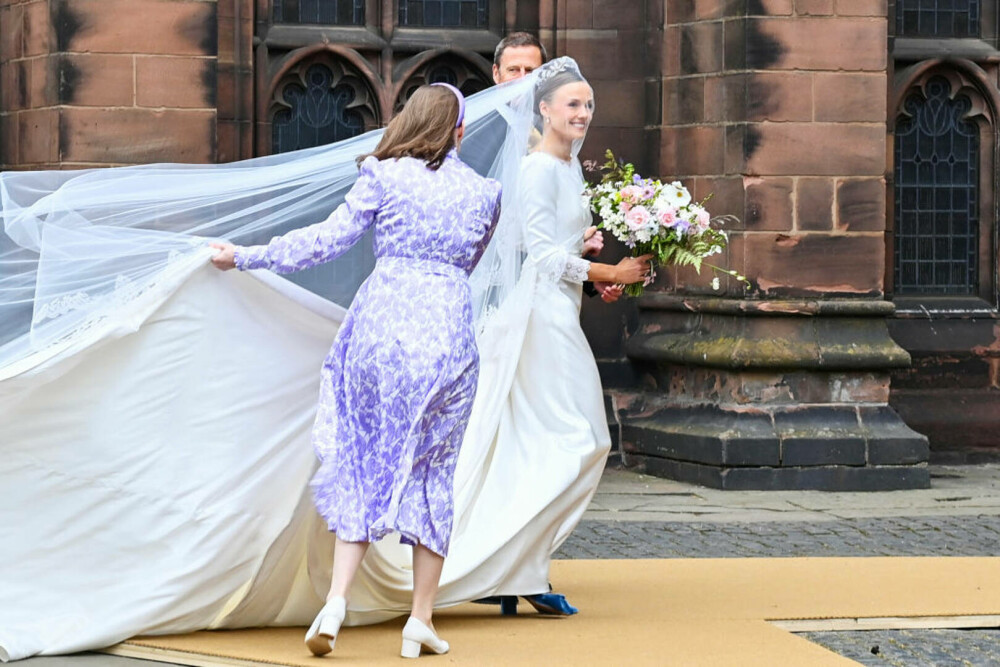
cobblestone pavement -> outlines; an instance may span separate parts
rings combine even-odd
[[[745,523],[723,522],[710,523],[583,520],[557,554],[557,558],[686,558],[848,556],[1000,556],[1000,516],[953,516],[949,517],[901,517],[845,520],[834,522],[767,522]]]
[[[919,630],[803,633],[803,636],[836,652],[869,667],[946,667],[957,666],[980,667],[995,667],[1000,664],[1000,629],[982,630]]]

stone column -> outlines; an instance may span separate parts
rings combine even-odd
[[[909,365],[909,355],[889,337],[885,320],[894,307],[884,300],[887,47],[885,0],[666,0],[663,71],[663,123],[658,172],[685,181],[699,198],[715,193],[708,207],[716,214],[735,214],[730,251],[718,261],[747,275],[754,285],[748,290],[731,278],[713,291],[710,271],[668,270],[640,303],[640,326],[626,348],[646,383],[642,392],[622,392],[625,460],[655,473],[723,488],[889,489],[927,487],[927,439],[908,428],[888,405],[889,370]]]
[[[0,162],[4,168],[36,169],[119,165],[162,161],[211,162],[216,160],[217,47],[219,30],[216,1],[191,2],[180,0],[0,0],[0,77],[3,93],[0,108]]]

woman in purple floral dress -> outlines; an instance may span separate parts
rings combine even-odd
[[[264,246],[240,247],[220,243],[214,262],[219,268],[268,269],[284,274],[337,258],[373,227],[377,265],[356,296],[323,367],[321,392],[312,441],[322,463],[312,483],[317,508],[336,536],[333,578],[327,602],[306,636],[306,643],[317,656],[331,651],[346,611],[346,596],[369,543],[396,531],[412,547],[415,582],[411,617],[403,631],[403,656],[418,657],[422,645],[442,654],[449,646],[435,636],[431,619],[438,583],[452,528],[454,467],[476,391],[479,364],[468,278],[488,243],[500,211],[500,183],[479,176],[456,156],[463,132],[464,98],[451,86],[434,85],[419,88],[388,127],[375,152],[362,160],[358,179],[342,205],[323,222],[276,237]]]

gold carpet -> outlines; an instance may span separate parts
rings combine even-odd
[[[469,604],[438,612],[434,623],[453,648],[447,656],[424,656],[431,665],[569,665],[800,666],[857,664],[786,631],[846,627],[886,628],[905,627],[1000,627],[1000,558],[772,558],[756,559],[578,560],[552,562],[553,584],[582,610],[572,618],[539,617],[523,603],[519,617],[500,617],[496,607]],[[334,653],[324,659],[312,658],[302,642],[304,628],[203,632],[180,636],[138,638],[108,650],[112,653],[199,666],[232,665],[318,666],[324,660],[344,664],[397,665],[402,620],[374,626],[343,629]]]

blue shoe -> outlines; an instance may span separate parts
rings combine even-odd
[[[562,594],[549,593],[524,596],[524,599],[535,608],[538,613],[546,615],[568,616],[577,614],[579,610],[568,603],[566,599]]]
[[[517,615],[517,596],[491,596],[473,600],[473,603],[481,604],[496,605],[500,606],[501,615]]]

